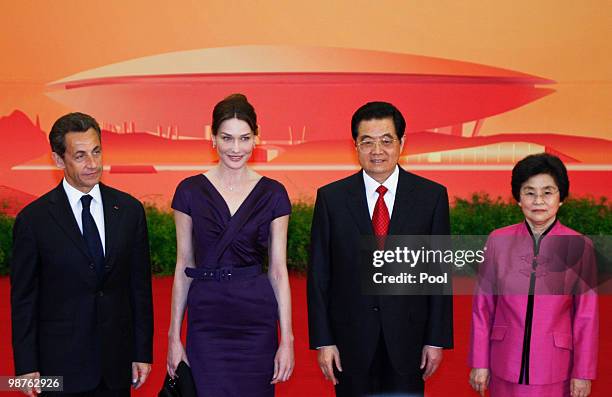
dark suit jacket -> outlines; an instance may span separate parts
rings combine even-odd
[[[375,296],[362,294],[359,267],[361,262],[359,246],[364,235],[372,235],[373,231],[367,205],[362,172],[319,188],[317,195],[311,232],[311,255],[308,276],[308,303],[310,348],[315,348],[326,345],[338,345],[344,373],[367,374],[382,331],[392,364],[397,371],[406,376],[421,377],[420,364],[422,348],[425,344],[448,348],[452,347],[452,296]],[[389,235],[450,235],[448,196],[443,186],[405,171],[401,167],[392,216],[389,228]]]
[[[76,392],[94,389],[103,378],[111,388],[129,387],[131,380],[131,362],[152,362],[153,319],[149,249],[144,209],[140,202],[127,194],[101,184],[100,189],[104,208],[106,253],[104,280],[100,282],[61,183],[58,187],[31,203],[18,214],[14,226],[11,272],[11,299],[13,342],[16,375],[38,371],[44,376],[64,376],[64,392]]]

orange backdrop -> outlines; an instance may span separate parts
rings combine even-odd
[[[607,161],[612,135],[612,85],[611,2],[595,0],[579,3],[567,1],[522,1],[495,3],[442,1],[432,2],[395,1],[375,2],[358,0],[294,2],[259,1],[256,6],[250,1],[211,0],[174,2],[129,1],[4,2],[0,16],[0,116],[9,116],[18,108],[45,133],[60,114],[80,109],[54,100],[48,95],[49,83],[82,72],[115,63],[170,52],[245,45],[280,45],[348,48],[437,57],[507,69],[552,80],[554,93],[526,105],[486,118],[478,134],[483,137],[505,133],[569,135],[599,139],[583,145],[582,154],[572,153],[571,157],[589,165],[586,169],[573,168],[571,174],[574,194],[609,195],[611,164]],[[508,167],[495,171],[484,171],[479,183],[471,183],[474,171],[455,173],[448,170],[414,167],[415,171],[449,185],[451,196],[465,196],[478,189],[508,198]],[[14,166],[27,165],[41,153],[0,167],[0,184],[11,198],[20,195],[36,197],[56,183],[58,175],[51,172],[18,171]],[[178,180],[196,169],[180,173],[165,172],[156,176],[156,190],[151,188],[150,177],[138,174],[104,175],[107,182],[130,191],[140,198],[167,200]],[[311,199],[317,186],[350,173],[352,169],[319,172],[305,171],[300,173],[277,169],[269,171],[263,171],[287,184],[293,198]],[[24,140],[15,127],[0,129],[5,141]],[[350,146],[338,146],[338,152],[346,151],[347,163],[355,165]],[[544,135],[538,143],[545,147],[549,137]],[[22,147],[13,142],[10,151]],[[589,159],[579,158],[588,151]],[[319,160],[304,158],[314,164]]]

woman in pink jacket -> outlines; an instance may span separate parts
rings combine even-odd
[[[485,253],[485,259],[479,270],[478,292],[474,295],[469,360],[471,368],[470,383],[483,397],[488,387],[492,397],[517,397],[526,396],[549,397],[588,397],[596,372],[598,344],[598,300],[594,289],[596,282],[596,265],[591,241],[557,221],[556,214],[569,192],[569,182],[565,165],[555,156],[543,153],[529,156],[518,162],[512,172],[512,192],[525,217],[525,222],[495,230],[488,238]]]

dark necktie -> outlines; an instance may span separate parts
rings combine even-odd
[[[375,191],[379,193],[377,201],[374,208],[372,219],[374,234],[376,237],[379,249],[384,249],[384,244],[385,238],[388,232],[390,220],[389,215],[388,209],[384,200],[384,195],[388,190],[385,186],[381,185]]]
[[[84,195],[81,197],[82,207],[82,220],[83,236],[94,263],[97,274],[100,279],[103,275],[104,271],[104,252],[99,232],[94,219],[90,211],[91,202],[93,198],[89,195]]]

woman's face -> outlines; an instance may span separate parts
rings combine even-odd
[[[526,219],[531,225],[538,226],[547,225],[555,218],[561,204],[559,190],[553,178],[547,174],[538,174],[528,179],[521,187],[519,205]]]
[[[223,121],[220,125],[217,133],[214,137],[219,158],[222,165],[232,169],[238,169],[244,167],[251,156],[255,143],[255,137],[254,133],[246,122],[235,118]]]

